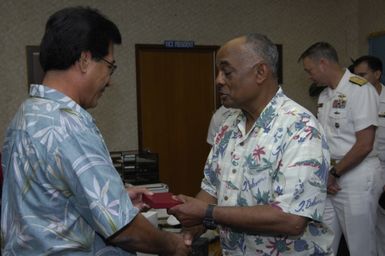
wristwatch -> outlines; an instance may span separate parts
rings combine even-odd
[[[217,228],[217,224],[215,222],[213,217],[213,213],[214,207],[216,207],[217,206],[213,204],[209,204],[206,210],[204,219],[203,220],[203,224],[205,228],[210,229],[215,229]]]
[[[342,175],[337,174],[337,172],[334,166],[329,170],[329,173],[336,178],[340,178],[341,176]]]

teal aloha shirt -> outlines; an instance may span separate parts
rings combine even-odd
[[[31,85],[29,98],[22,104],[8,128],[3,148],[2,164],[4,172],[4,180],[2,204],[1,235],[2,255],[72,255],[135,255],[106,244],[104,240],[128,224],[138,214],[138,209],[133,206],[122,181],[111,161],[108,149],[91,115],[71,99],[56,90],[40,85]]]
[[[292,237],[284,235],[249,234],[237,231],[225,226],[219,226],[221,244],[224,255],[236,256],[241,255],[279,255],[331,255],[330,247],[333,235],[330,230],[322,223],[326,194],[326,187],[330,158],[327,144],[319,123],[313,115],[307,110],[287,97],[280,88],[246,135],[245,130],[246,118],[242,111],[235,111],[225,120],[216,136],[215,141],[205,166],[201,188],[216,198],[219,206],[240,206],[271,205],[291,214],[303,216],[309,219],[308,225],[304,233],[298,237]]]

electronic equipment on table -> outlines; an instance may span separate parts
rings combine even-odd
[[[112,161],[116,169],[119,173],[122,179],[125,184],[139,185],[146,184],[159,183],[159,167],[158,154],[145,151],[112,151],[110,153]]]

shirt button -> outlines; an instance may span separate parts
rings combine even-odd
[[[244,142],[242,142],[241,141],[240,146],[243,146],[244,144]]]
[[[224,200],[227,201],[229,198],[226,196],[224,196]]]
[[[238,171],[235,169],[233,169],[232,172],[234,174]]]

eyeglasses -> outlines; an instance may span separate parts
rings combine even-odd
[[[112,62],[109,61],[104,58],[101,58],[101,60],[102,60],[108,64],[110,66],[108,66],[110,70],[110,76],[112,76],[112,75],[116,69],[117,67],[116,63],[115,65],[115,60]]]

